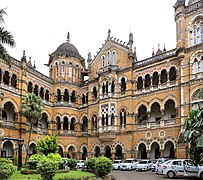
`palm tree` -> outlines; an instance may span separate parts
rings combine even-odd
[[[184,125],[185,131],[184,135],[185,135],[186,140],[189,144],[190,146],[189,150],[189,154],[196,164],[203,164],[203,105],[201,104],[200,103],[198,109],[194,109],[190,111],[188,116],[186,120]],[[200,98],[203,98],[203,91],[201,88],[200,93]]]
[[[40,97],[35,95],[34,93],[29,93],[27,96],[22,99],[22,106],[21,104],[22,111],[22,115],[29,121],[30,125],[28,141],[26,152],[26,154],[25,165],[27,162],[28,152],[29,146],[31,135],[33,124],[37,123],[42,117],[43,103]]]
[[[3,27],[2,28],[2,24],[4,24],[4,15],[7,15],[5,11],[5,9],[1,9],[0,12],[0,58],[1,58],[7,62],[9,64],[10,64],[10,60],[11,58],[6,49],[3,45],[6,45],[11,47],[15,47],[15,43],[13,35]]]

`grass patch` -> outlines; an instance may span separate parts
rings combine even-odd
[[[54,178],[55,180],[59,180],[61,178],[66,178],[64,177],[70,178],[74,178],[72,177],[77,178],[88,177],[92,177],[96,176],[92,173],[81,171],[74,170],[76,171],[71,171],[67,173],[59,173],[55,174]],[[16,171],[9,179],[10,180],[42,180],[41,176],[38,174],[28,174],[30,175],[21,174],[20,171]]]

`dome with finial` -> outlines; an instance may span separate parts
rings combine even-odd
[[[191,5],[201,0],[189,0],[188,5]]]
[[[70,42],[70,34],[68,31],[67,38],[67,42],[63,43],[57,48],[55,52],[53,52],[50,56],[50,58],[52,58],[56,56],[64,56],[64,55],[68,57],[73,57],[77,58],[81,60],[83,60],[83,59],[79,53],[79,52],[76,47],[72,44]]]

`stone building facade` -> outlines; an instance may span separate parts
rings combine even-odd
[[[64,157],[74,157],[78,159],[84,159],[104,155],[110,158],[135,158],[144,159],[149,158],[154,159],[162,157],[175,158],[187,158],[187,147],[183,141],[183,125],[189,111],[197,106],[200,101],[198,94],[203,85],[203,0],[190,0],[187,5],[184,0],[178,0],[174,6],[177,38],[177,44],[175,48],[168,51],[159,49],[146,59],[138,61],[136,55],[136,50],[133,46],[133,34],[130,32],[128,43],[124,43],[111,36],[110,29],[104,44],[93,59],[89,52],[86,67],[84,59],[74,45],[70,43],[69,34],[66,42],[60,45],[49,57],[49,78],[37,71],[30,61],[26,59],[25,53],[20,61],[13,58],[11,68],[0,59],[0,138],[5,138],[0,141],[1,156],[8,157],[15,157],[18,153],[18,142],[4,137],[24,139],[23,152],[24,158],[28,139],[29,122],[21,115],[21,101],[30,91],[41,97],[45,105],[42,118],[39,122],[34,125],[29,148],[29,155],[35,153],[36,142],[47,135],[58,133],[59,153]]]

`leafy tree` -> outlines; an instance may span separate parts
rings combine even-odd
[[[15,47],[15,43],[13,35],[2,26],[4,23],[4,16],[7,15],[5,11],[5,9],[1,9],[0,12],[0,58],[1,58],[6,61],[6,62],[10,64],[10,60],[11,58],[6,49],[3,45],[7,45],[11,47]]]
[[[22,103],[21,107],[22,109],[22,115],[29,121],[30,125],[30,127],[28,141],[26,152],[26,158],[25,163],[26,165],[28,155],[28,151],[31,135],[33,124],[37,123],[41,118],[42,117],[43,103],[40,97],[35,95],[34,93],[29,93],[27,96],[22,99]]]
[[[51,153],[55,153],[57,152],[59,147],[57,141],[57,136],[56,134],[54,135],[48,136],[47,135],[45,139],[42,139],[38,142],[37,143],[36,149],[43,153],[43,154],[47,156],[47,155]]]
[[[203,125],[203,104],[199,104],[198,109],[191,110],[186,120],[184,125],[185,131],[184,135],[185,135],[186,140],[189,144],[190,146],[189,153],[191,157],[197,165],[198,164],[203,165]],[[200,93],[200,98],[202,98],[203,100],[203,91],[201,88]]]
[[[17,170],[17,167],[13,165],[13,162],[9,159],[4,158],[0,158],[0,178],[1,180],[5,180],[9,178],[13,173],[14,172]]]

